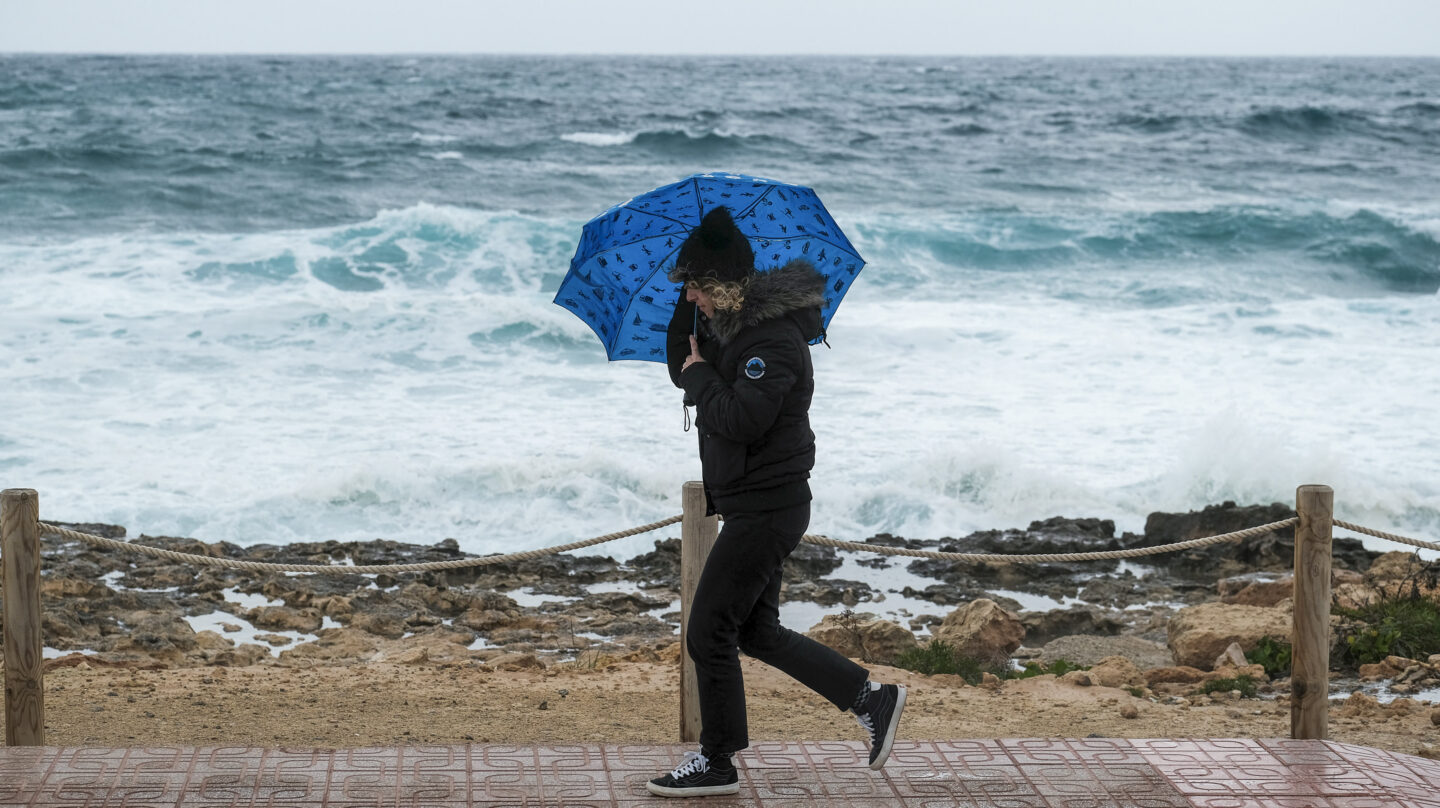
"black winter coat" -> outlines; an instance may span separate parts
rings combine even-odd
[[[814,388],[809,342],[822,335],[820,307],[824,302],[824,279],[808,261],[795,260],[778,269],[752,276],[740,312],[717,311],[714,319],[698,318],[700,354],[706,361],[680,371],[690,351],[689,338],[696,323],[696,307],[681,296],[667,336],[667,358],[672,381],[687,392],[687,401],[696,404],[702,476],[711,510],[723,514],[772,510],[806,502],[811,498],[808,480],[815,458],[815,439],[807,418]]]

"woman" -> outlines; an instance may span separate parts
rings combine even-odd
[[[830,648],[781,626],[778,611],[782,562],[799,543],[809,523],[811,493],[808,482],[816,450],[807,415],[814,388],[809,342],[821,335],[825,280],[807,261],[798,260],[766,273],[756,273],[752,249],[724,207],[710,211],[681,247],[670,279],[686,284],[669,327],[667,357],[672,380],[696,407],[702,475],[710,511],[724,516],[723,526],[703,571],[690,610],[686,647],[695,664],[702,726],[699,752],[689,752],[677,769],[648,783],[651,793],[679,797],[738,793],[739,784],[732,756],[749,745],[739,650],[782,670],[844,710],[852,710],[870,735],[870,768],[879,769],[887,760],[905,700],[905,688],[868,682],[866,670]]]

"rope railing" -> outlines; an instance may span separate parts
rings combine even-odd
[[[97,546],[199,565],[254,571],[342,575],[440,571],[524,561],[584,548],[653,531],[682,521],[684,515],[676,515],[656,522],[575,542],[508,554],[407,564],[365,565],[309,565],[251,561],[197,555],[98,536],[41,522],[37,523],[41,534],[81,541]],[[1233,532],[1167,544],[1116,550],[1069,553],[1023,554],[950,552],[881,546],[833,539],[822,535],[807,534],[801,539],[806,543],[855,552],[970,563],[1059,563],[1125,559],[1164,554],[1240,540],[1294,526],[1299,522],[1298,516]],[[1333,525],[1352,531],[1420,548],[1440,551],[1440,544],[1410,538],[1334,519]]]
[[[1333,525],[1355,532],[1419,548],[1440,551],[1440,543],[1434,543],[1406,537],[1357,525],[1334,518]]]
[[[42,534],[82,541],[90,544],[183,562],[191,562],[201,565],[254,571],[277,572],[294,572],[339,575],[439,571],[523,561],[580,549],[652,531],[681,521],[684,515],[677,515],[656,522],[580,541],[544,548],[507,554],[408,564],[366,565],[305,565],[250,561],[197,555],[107,538],[40,522],[38,528]]]
[[[717,531],[717,518],[706,518],[706,499],[701,483],[691,481],[683,487],[684,514],[581,541],[514,553],[407,564],[354,565],[273,563],[193,554],[103,537],[39,521],[38,494],[29,489],[9,489],[0,494],[0,542],[4,565],[6,743],[12,745],[44,745],[42,637],[39,536],[48,535],[180,562],[244,570],[342,575],[439,571],[524,561],[584,548],[681,523],[681,642],[684,647],[689,605]],[[1331,532],[1332,526],[1417,548],[1440,551],[1440,545],[1353,524],[1333,517],[1333,491],[1326,485],[1307,485],[1297,488],[1296,517],[1227,533],[1155,546],[1089,552],[1012,554],[950,552],[881,546],[805,534],[804,542],[847,551],[972,563],[1049,563],[1134,558],[1210,546],[1294,527],[1295,536],[1295,573],[1291,707],[1292,738],[1324,738],[1327,730]],[[700,730],[692,660],[681,654],[681,740],[696,741]]]

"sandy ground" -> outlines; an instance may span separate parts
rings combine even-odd
[[[46,741],[51,746],[267,746],[335,748],[431,744],[679,743],[678,668],[671,662],[624,661],[602,669],[560,666],[546,670],[500,672],[473,665],[354,665],[303,669],[275,667],[127,670],[85,665],[53,669],[45,676]],[[1005,683],[997,690],[955,685],[953,677],[933,678],[882,666],[872,666],[872,678],[907,683],[911,693],[901,729],[903,739],[947,739],[993,737],[1289,737],[1289,702],[1251,700],[1194,707],[1156,703],[1117,689],[1075,686],[1046,677]],[[744,659],[751,740],[859,740],[864,736],[854,720],[785,676],[753,660]],[[1435,707],[1427,706],[1402,716],[1379,710],[1348,718],[1340,708],[1331,709],[1331,739],[1416,755],[1440,738],[1440,728],[1431,723]],[[1138,717],[1122,717],[1125,706],[1135,706]]]

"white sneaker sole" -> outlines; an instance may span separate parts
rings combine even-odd
[[[869,769],[876,770],[882,769],[888,759],[894,742],[897,729],[906,700],[908,690],[903,686],[899,686],[897,695],[896,704],[885,732],[882,736],[884,740],[879,753],[874,762],[869,765]]]
[[[726,795],[733,795],[739,793],[739,783],[702,787],[677,788],[661,786],[647,782],[647,789],[653,794],[668,797],[696,797]]]

